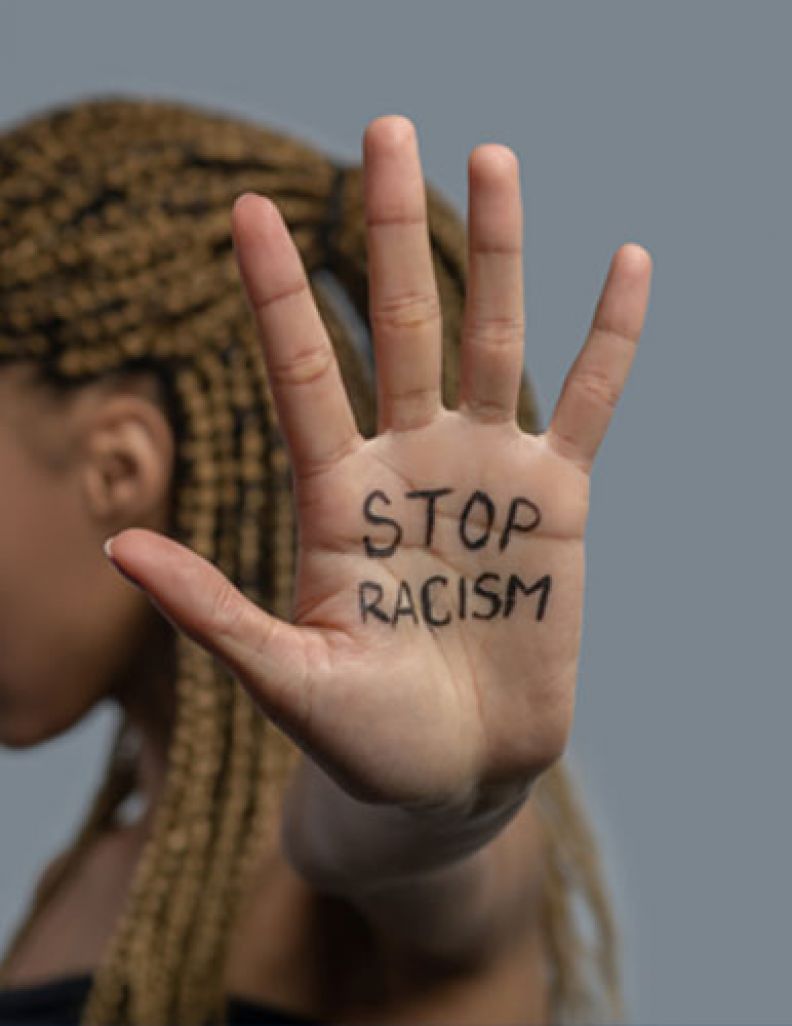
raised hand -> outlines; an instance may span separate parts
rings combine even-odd
[[[587,339],[570,369],[546,433],[536,436],[520,431],[515,418],[523,362],[522,212],[517,158],[505,145],[477,146],[469,160],[469,264],[458,407],[441,405],[441,322],[426,221],[425,191],[414,126],[401,115],[372,120],[363,135],[371,324],[377,368],[378,433],[366,441],[357,429],[332,347],[310,291],[300,256],[274,203],[247,193],[233,204],[232,227],[241,276],[256,319],[278,415],[292,462],[299,544],[292,623],[281,622],[247,599],[211,563],[168,537],[140,529],[125,530],[113,540],[113,559],[134,576],[166,617],[227,664],[258,705],[346,790],[358,798],[407,807],[465,807],[489,793],[524,789],[562,753],[571,729],[581,633],[585,534],[591,469],[629,372],[648,304],[651,258],[641,246],[625,243],[613,257]]]

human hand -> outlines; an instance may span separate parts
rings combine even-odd
[[[232,210],[232,230],[242,280],[257,323],[277,412],[291,458],[299,542],[292,623],[277,619],[248,599],[212,563],[167,536],[134,527],[114,537],[112,556],[143,588],[170,622],[223,661],[264,712],[349,793],[363,800],[412,808],[470,808],[490,795],[520,792],[561,755],[571,730],[581,634],[585,532],[592,465],[629,372],[647,309],[652,263],[646,249],[627,243],[613,257],[586,341],[569,371],[546,433],[523,433],[514,419],[523,363],[522,212],[517,158],[505,145],[476,147],[469,160],[469,269],[457,409],[446,409],[440,398],[441,323],[427,230],[424,186],[414,126],[400,115],[371,121],[363,137],[371,325],[377,370],[378,432],[368,440],[358,432],[330,341],[312,298],[298,252],[274,203],[249,193],[238,198]]]

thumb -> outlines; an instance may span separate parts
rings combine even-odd
[[[297,723],[305,692],[306,671],[305,644],[301,629],[271,615],[251,601],[235,587],[213,563],[168,536],[140,528],[131,528],[109,538],[104,542],[104,551],[116,569],[142,590],[157,608],[174,626],[223,662],[246,689],[264,712],[280,724]]]

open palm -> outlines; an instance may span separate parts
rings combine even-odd
[[[426,220],[425,192],[414,126],[401,115],[371,121],[363,137],[371,325],[377,368],[378,432],[365,440],[356,425],[332,347],[313,299],[298,252],[274,203],[250,193],[238,198],[231,215],[241,277],[257,321],[277,412],[292,462],[299,542],[292,623],[278,620],[247,599],[209,562],[170,538],[140,529],[127,530],[113,541],[113,559],[132,573],[172,622],[224,661],[262,709],[351,793],[367,800],[420,807],[464,802],[488,787],[527,785],[563,751],[571,727],[581,634],[585,535],[591,467],[632,364],[648,301],[651,259],[643,247],[626,243],[613,258],[588,337],[568,374],[546,433],[536,436],[521,431],[515,419],[523,362],[522,216],[518,162],[510,149],[492,143],[475,148],[469,162],[469,268],[457,409],[446,409],[441,402],[441,322]]]

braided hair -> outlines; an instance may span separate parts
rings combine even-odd
[[[40,378],[59,392],[144,371],[154,375],[177,443],[169,534],[216,564],[244,595],[281,618],[290,619],[297,542],[289,466],[258,339],[241,286],[232,246],[229,212],[237,195],[252,189],[276,201],[303,260],[318,308],[333,344],[360,431],[368,438],[376,431],[371,343],[368,333],[366,241],[361,166],[337,162],[298,139],[221,111],[158,99],[105,95],[47,108],[0,133],[0,361],[33,360]],[[175,640],[176,713],[163,792],[121,912],[82,1011],[82,1024],[226,1022],[223,978],[231,931],[252,869],[277,840],[281,798],[300,749],[268,720],[221,663],[179,631]],[[546,831],[541,917],[553,1022],[587,1016],[622,1019],[617,938],[595,840],[563,759],[542,774],[533,791]],[[115,823],[119,809],[136,785],[129,722],[121,718],[110,746],[102,782],[70,846],[35,892],[0,963],[0,977],[14,951],[92,842]],[[450,204],[427,183],[428,224],[443,325],[443,402],[455,405],[467,262],[465,225]],[[517,416],[523,431],[539,431],[536,399],[524,374]],[[587,946],[574,913],[574,898],[583,899],[596,929]]]

